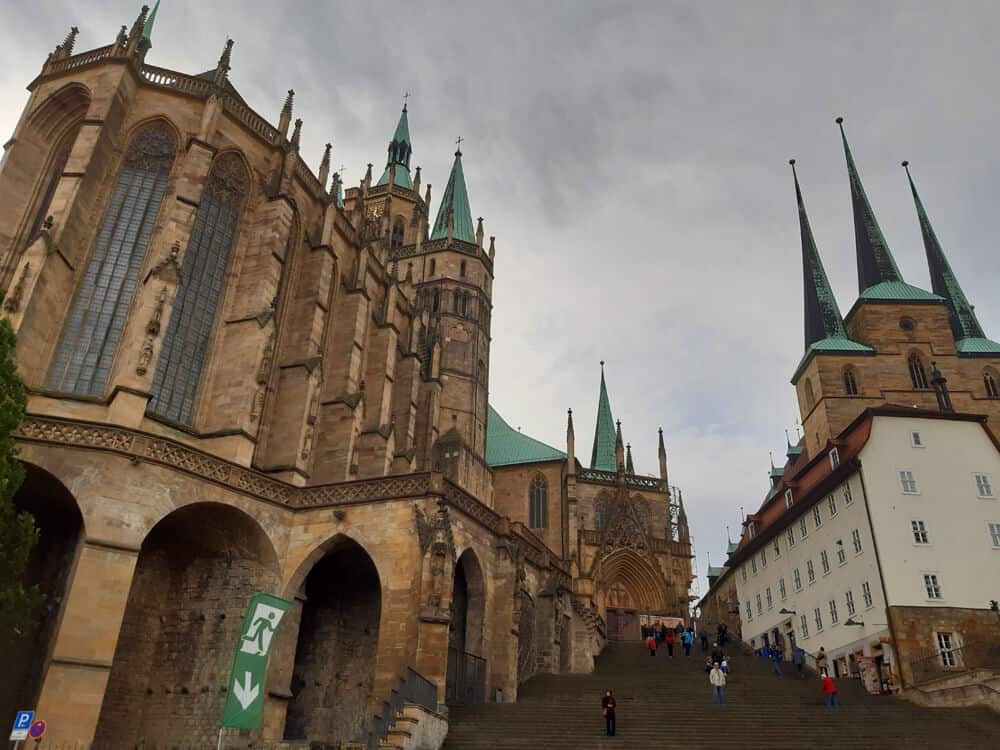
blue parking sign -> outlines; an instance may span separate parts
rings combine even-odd
[[[17,712],[10,738],[11,741],[18,741],[27,739],[29,730],[33,721],[35,712],[27,710]]]

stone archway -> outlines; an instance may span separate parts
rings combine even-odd
[[[25,464],[25,478],[14,498],[16,510],[31,513],[39,530],[39,539],[29,558],[23,582],[27,587],[36,586],[43,597],[39,610],[34,612],[34,628],[23,636],[7,642],[0,639],[5,674],[0,682],[0,721],[10,722],[18,709],[35,706],[53,647],[59,621],[84,533],[83,518],[75,499],[66,487],[52,474],[34,465]]]
[[[280,580],[277,557],[269,539],[258,523],[243,511],[218,503],[194,503],[170,513],[151,530],[141,545],[94,741],[95,747],[209,747],[215,744],[225,699],[225,689],[243,614],[253,592],[275,590]]]
[[[367,742],[372,720],[371,703],[374,683],[382,600],[380,579],[376,567],[367,552],[353,540],[340,536],[308,572],[300,594],[303,601],[291,685],[292,696],[287,708],[284,739],[336,744],[342,742]]]
[[[485,701],[486,662],[483,656],[483,635],[486,596],[484,578],[478,558],[472,549],[466,549],[455,564],[450,613],[448,652],[448,667],[446,681],[446,702],[450,704],[457,703],[476,703]]]
[[[534,675],[537,670],[537,655],[535,635],[535,601],[527,591],[521,591],[518,595],[520,599],[520,606],[517,618],[518,626],[518,646],[517,679],[519,685]]]

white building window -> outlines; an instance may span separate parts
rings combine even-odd
[[[776,558],[780,557],[781,553],[780,546],[780,540],[777,536],[772,544],[775,557]]]
[[[793,491],[790,489],[786,489],[784,495],[785,500],[786,508],[790,508],[793,505],[794,501]]]
[[[977,487],[977,496],[981,498],[990,498],[994,497],[990,475],[984,474],[976,474],[975,479]]]
[[[845,595],[845,600],[847,611],[849,616],[853,616],[855,613],[855,606],[852,591],[847,591]]]
[[[914,544],[929,544],[929,537],[924,520],[911,520],[911,527]]]
[[[804,517],[799,520],[800,535],[804,540],[808,535],[808,528],[807,523],[805,517]]]
[[[819,506],[814,506],[813,511],[813,515],[815,527],[818,528],[822,525],[822,519],[821,512]]]
[[[867,580],[862,585],[862,589],[864,605],[866,608],[871,608],[873,605],[873,601],[870,584]]]
[[[853,502],[853,498],[849,483],[845,483],[843,486],[843,497],[845,505],[849,505]]]
[[[796,591],[800,591],[802,588],[801,578],[800,573],[798,568],[793,569],[793,581],[794,587]]]
[[[829,458],[831,466],[831,469],[836,469],[840,464],[839,454],[838,450],[835,446],[829,453]]]
[[[757,575],[757,564],[756,557],[752,557],[754,558],[751,558],[751,571],[753,575]]]
[[[843,564],[846,563],[846,556],[843,541],[838,539],[835,544],[835,548],[839,564]]]
[[[795,546],[795,536],[793,527],[789,527],[786,532],[787,541],[790,548]]]
[[[955,667],[960,665],[959,654],[956,649],[956,639],[951,632],[937,632],[936,637],[937,643],[942,665],[946,667]]]
[[[898,475],[901,489],[904,494],[918,494],[918,487],[912,471],[908,470],[899,470]]]
[[[760,560],[762,568],[766,568],[767,565],[766,548],[762,548],[760,552]]]
[[[852,531],[852,542],[854,550],[856,554],[861,554],[863,550],[860,532],[857,528]]]
[[[822,550],[820,554],[821,564],[822,569],[824,575],[830,573],[830,567],[827,550]]]
[[[809,636],[808,620],[806,615],[804,613],[800,618],[801,631],[803,638],[808,638]]]
[[[829,600],[829,606],[830,618],[831,624],[836,625],[839,621],[836,600]]]
[[[771,589],[770,587],[767,587],[765,592],[766,596],[767,607],[769,610],[773,608],[773,601]]]
[[[752,539],[755,537],[756,531],[756,526],[755,522],[750,522],[748,525],[749,538]]]
[[[779,579],[779,593],[781,600],[785,600],[787,597],[786,587],[785,582],[783,577]]]
[[[815,581],[815,575],[813,563],[810,559],[807,563],[807,579],[810,584]]]
[[[924,574],[923,577],[927,598],[933,600],[939,600],[943,598],[940,584],[936,574]]]
[[[742,582],[746,582],[748,577],[747,573],[746,566],[742,566],[741,569]]]
[[[988,525],[990,534],[992,539],[992,544],[994,548],[1000,548],[1000,523],[989,523]]]
[[[814,608],[814,619],[816,627],[817,632],[822,631],[823,627],[822,617],[820,608]]]
[[[912,447],[919,448],[924,448],[925,444],[923,443],[921,433],[918,431],[911,431],[910,435],[911,437],[911,443]]]
[[[832,517],[836,516],[838,511],[835,497],[832,493],[828,498],[828,505],[830,516]]]
[[[763,610],[762,605],[762,599],[760,593],[756,593],[756,605],[758,614],[762,614]]]
[[[746,608],[747,620],[753,620],[752,607],[750,600],[746,600]]]

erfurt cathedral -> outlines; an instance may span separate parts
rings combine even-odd
[[[16,438],[27,475],[15,503],[34,514],[42,534],[27,575],[46,595],[35,633],[5,650],[0,720],[30,706],[48,721],[48,745],[111,748],[215,747],[241,622],[253,592],[272,593],[293,603],[269,653],[262,728],[240,738],[240,747],[373,746],[392,732],[403,684],[432,691],[426,714],[445,721],[449,703],[516,700],[519,684],[539,672],[588,672],[607,638],[637,630],[638,612],[687,617],[692,549],[680,494],[669,482],[661,432],[657,476],[638,475],[611,411],[603,370],[590,467],[576,460],[571,413],[563,452],[512,429],[488,404],[495,245],[471,212],[460,150],[433,212],[430,185],[415,164],[406,106],[390,139],[385,167],[348,188],[331,169],[329,144],[315,172],[299,153],[301,128],[290,91],[275,124],[253,110],[231,80],[232,40],[212,69],[190,75],[149,64],[155,14],[145,9],[104,46],[79,53],[75,27],[41,67],[0,167],[0,287],[6,291],[1,310],[18,335],[18,367],[29,391],[28,413]]]

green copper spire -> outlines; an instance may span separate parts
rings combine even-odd
[[[888,247],[867,197],[856,168],[842,125],[843,118],[839,117],[835,120],[840,127],[846,158],[851,189],[856,241],[859,287],[859,292],[863,293],[868,288],[883,282],[903,282],[901,274]]]
[[[599,470],[617,472],[616,451],[616,443],[618,436],[612,414],[604,374],[604,362],[601,360],[601,376],[598,409],[590,468]]]
[[[922,233],[931,280],[933,292],[943,298],[948,309],[950,324],[960,353],[984,353],[988,350],[994,353],[1000,352],[1000,345],[987,339],[974,311],[951,268],[927,215],[908,168],[909,161],[903,161],[902,165],[906,171]]]
[[[397,127],[388,147],[388,157],[385,170],[376,185],[384,185],[389,183],[391,167],[395,164],[394,184],[407,189],[412,189],[413,185],[409,170],[410,159],[412,150],[408,125],[407,106],[404,104]]]
[[[143,27],[142,36],[143,39],[150,40],[159,5],[159,0],[157,0],[151,12],[148,16]]]
[[[447,185],[444,192],[430,239],[435,240],[447,238],[449,219],[453,222],[453,238],[472,244],[476,244],[475,232],[465,182],[461,159],[462,152],[458,149],[455,153],[455,159]]]
[[[801,237],[804,293],[804,316],[805,350],[817,342],[832,337],[847,338],[845,326],[817,248],[806,211],[795,168],[795,159],[789,161],[792,167],[799,217]]]

